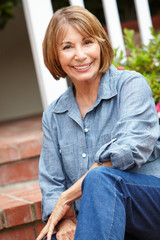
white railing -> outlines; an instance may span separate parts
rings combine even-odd
[[[53,14],[53,8],[52,10],[51,0],[22,0],[25,14],[26,21],[28,29],[32,50],[38,80],[41,96],[43,107],[46,108],[48,104],[62,94],[67,88],[67,82],[64,78],[59,81],[55,81],[51,75],[45,67],[43,62],[42,51],[42,43],[47,26]],[[117,0],[102,0],[104,13],[106,21],[107,28],[110,40],[114,49],[118,47],[125,52],[124,42],[123,37],[117,4]],[[148,0],[132,0],[134,1],[142,42],[147,45],[151,36],[149,29],[152,25],[149,7]],[[70,5],[79,5],[85,8],[85,1],[81,0],[69,0]]]
[[[51,102],[62,94],[67,88],[67,83],[65,79],[61,79],[58,81],[54,80],[52,76],[44,65],[42,53],[42,43],[47,26],[50,20],[53,15],[52,5],[50,0],[23,0],[23,4],[25,15],[27,25],[28,29],[29,35],[32,51],[39,86],[43,108],[45,109]]]
[[[76,5],[80,6],[85,7],[84,2],[83,0],[69,0],[70,5]]]
[[[137,15],[138,23],[140,31],[141,39],[143,44],[147,45],[149,43],[149,39],[151,39],[152,38],[151,33],[149,27],[153,26],[152,25],[151,17],[150,12],[148,1],[149,0],[134,0],[135,3],[135,7]]]

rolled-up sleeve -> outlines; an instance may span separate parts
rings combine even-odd
[[[43,143],[39,164],[39,182],[42,193],[42,219],[45,223],[47,221],[49,216],[53,210],[54,207],[60,195],[65,189],[65,178],[62,167],[61,160],[61,156],[59,150],[56,131],[56,126],[54,126],[54,122],[50,120],[52,118],[51,114],[52,113],[48,110],[44,112],[42,120],[43,122]]]
[[[95,156],[95,161],[101,163],[111,160],[113,169],[114,168],[122,170],[126,170],[136,166],[139,167],[146,162],[147,162],[153,150],[159,135],[159,128],[158,119],[150,87],[148,85],[145,79],[142,75],[133,72],[126,80],[120,82],[118,88],[117,102],[118,116],[118,120],[115,125],[111,132],[111,141],[102,146],[97,152]],[[123,77],[121,75],[121,80]]]

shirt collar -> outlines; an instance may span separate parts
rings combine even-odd
[[[113,66],[115,65],[111,65],[111,66],[108,71],[108,72],[103,75],[101,79],[99,88],[98,93],[98,97],[96,97],[100,100],[103,99],[107,99],[106,100],[111,98],[116,95],[117,95],[117,91],[116,87],[117,85],[118,75],[119,71]]]
[[[116,87],[118,78],[119,72],[112,64],[111,66],[107,72],[108,73],[103,74],[102,79],[101,77],[100,85],[99,87],[97,100],[108,99],[109,99],[117,95],[117,91]],[[62,113],[67,111],[73,107],[76,103],[76,100],[74,94],[74,86],[72,83],[71,85],[64,94],[61,95],[56,101],[54,105],[53,112],[58,113]]]

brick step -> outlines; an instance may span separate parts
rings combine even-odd
[[[3,240],[35,240],[41,230],[44,226],[41,220],[41,194],[39,186],[38,181],[31,181],[33,182],[28,182],[24,184],[15,184],[11,186],[4,187],[0,194],[0,239]]]
[[[39,157],[34,157],[28,159],[19,161],[17,162],[13,162],[8,164],[0,165],[0,186],[4,186],[6,185],[15,183],[28,181],[33,180],[38,178],[38,169]]]
[[[20,182],[29,181],[35,179],[37,179],[38,175],[38,164],[40,152],[41,151],[42,141],[41,116],[32,117],[28,118],[7,123],[0,124],[0,186],[3,186]]]

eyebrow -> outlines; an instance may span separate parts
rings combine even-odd
[[[72,44],[72,42],[68,41],[62,41],[60,45],[67,44]]]
[[[60,45],[60,46],[64,44],[72,44],[72,42],[68,41],[62,41]],[[83,41],[86,39],[90,38],[94,38],[90,36],[85,36],[87,37],[83,37],[82,40]]]

